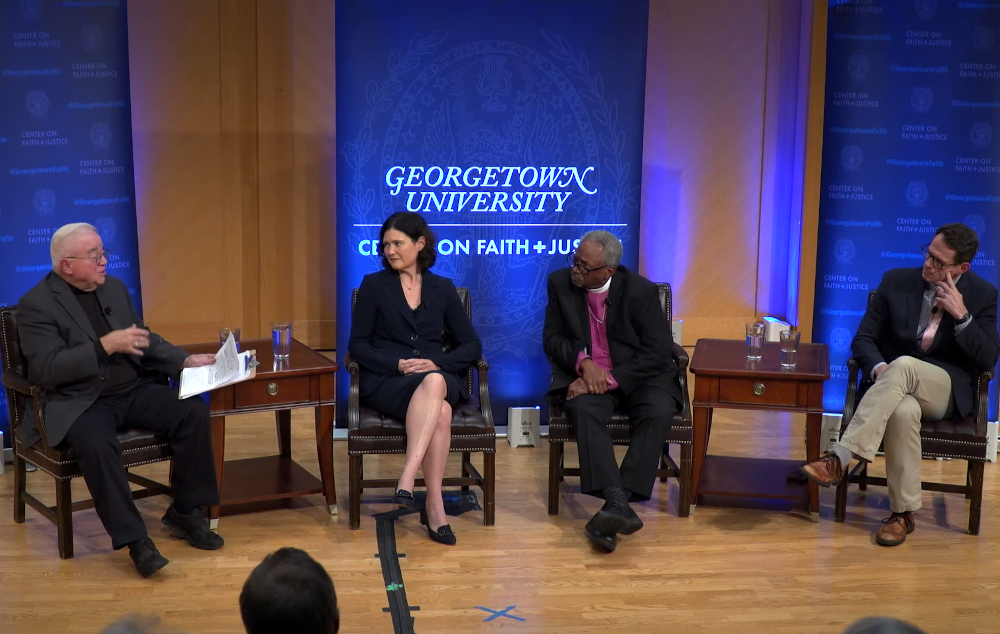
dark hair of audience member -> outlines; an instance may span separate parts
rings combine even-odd
[[[851,624],[842,634],[926,634],[923,630],[913,625],[895,618],[889,617],[865,617]]]
[[[269,555],[253,570],[243,586],[239,600],[241,615],[247,634],[280,634],[288,632],[299,634],[335,634],[339,629],[339,613],[334,585],[324,568],[304,551],[296,548],[284,547]]]

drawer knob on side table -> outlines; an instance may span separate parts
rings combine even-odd
[[[758,396],[764,395],[765,390],[765,384],[758,382],[753,385],[753,393]]]
[[[279,388],[277,384],[272,382],[267,385],[267,393],[272,396],[278,395]]]

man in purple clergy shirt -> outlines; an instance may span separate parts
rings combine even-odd
[[[665,321],[656,284],[620,266],[622,243],[608,231],[593,231],[584,235],[571,259],[571,267],[553,272],[548,278],[548,297],[542,343],[553,369],[549,398],[563,402],[569,420],[574,426],[578,444],[582,492],[605,499],[604,507],[585,525],[585,534],[599,547],[609,552],[615,550],[618,534],[631,535],[644,525],[628,502],[650,499],[660,456],[674,416],[682,401],[672,350],[671,326]],[[619,468],[608,425],[617,408],[627,412],[632,427],[631,443]]]

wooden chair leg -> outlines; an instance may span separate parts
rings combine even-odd
[[[966,482],[967,489],[965,495],[966,499],[971,499],[973,495],[973,467],[974,461],[967,461],[967,484]]]
[[[73,545],[72,508],[71,479],[56,479],[56,513],[59,557],[63,559],[69,559],[74,557]]]
[[[350,455],[349,460],[349,526],[351,530],[356,530],[360,528],[360,513],[362,489],[361,482],[363,478],[363,456],[359,455]]]
[[[25,520],[25,506],[24,495],[26,491],[26,462],[15,453],[14,458],[14,482],[15,486],[14,501],[14,521],[22,524]]]
[[[849,483],[849,476],[845,475],[838,484],[836,489],[835,512],[835,522],[844,522],[846,518],[846,500]]]
[[[680,449],[680,461],[679,494],[678,513],[679,517],[688,517],[690,514],[690,493],[692,484],[693,468],[693,445],[689,444],[683,444]]]
[[[562,473],[563,443],[558,441],[552,441],[550,438],[549,445],[550,449],[549,456],[548,509],[548,515],[558,515],[559,511],[559,506],[560,482],[562,478]]]
[[[495,522],[495,453],[491,452],[484,452],[483,485],[483,507],[484,511],[483,522],[485,526],[493,526]]]
[[[467,468],[467,466],[471,461],[471,452],[462,452],[462,466],[461,473],[462,477],[468,477],[470,473]],[[461,488],[462,491],[469,491],[471,486],[467,485],[463,485]]]
[[[868,465],[866,462],[863,466],[857,477],[858,477],[859,490],[866,491],[868,482],[867,480],[868,474]]]
[[[974,535],[979,535],[983,490],[984,462],[978,461],[969,461],[969,465],[971,474],[971,496],[969,526],[969,534]]]

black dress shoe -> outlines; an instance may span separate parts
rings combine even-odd
[[[421,507],[420,516],[420,523],[427,527],[428,536],[433,541],[446,545],[457,545],[457,539],[449,524],[441,525],[435,532],[429,525],[426,509]]]
[[[412,508],[416,506],[414,496],[412,492],[404,489],[398,488],[398,481],[394,492],[393,503],[403,507]]]
[[[631,510],[626,503],[623,507],[618,503],[607,500],[602,508],[591,520],[599,533],[606,535],[611,535],[622,533],[629,523],[629,519],[626,513],[626,509]]]
[[[641,529],[644,525],[641,519],[630,506],[626,506],[625,511],[626,523],[624,527],[620,532],[623,535],[630,535]]]
[[[199,509],[195,508],[193,512],[187,515],[179,514],[173,503],[162,518],[162,522],[193,547],[204,550],[214,550],[224,546],[223,538],[210,530],[208,521]]]
[[[143,578],[148,578],[168,564],[168,560],[163,557],[155,546],[151,539],[146,538],[129,545],[129,554],[136,568]]]
[[[604,534],[597,529],[595,523],[596,516],[588,521],[585,527],[585,534],[597,547],[606,552],[610,553],[616,549],[617,541],[617,536],[614,534]]]

